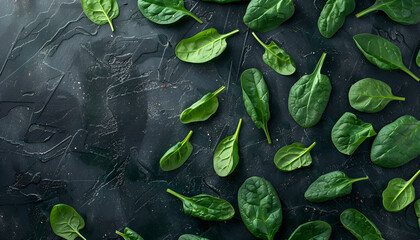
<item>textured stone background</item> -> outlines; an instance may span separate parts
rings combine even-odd
[[[392,22],[382,13],[373,13],[357,20],[353,13],[333,39],[324,39],[317,30],[316,22],[325,1],[294,0],[296,7],[295,16],[274,31],[258,34],[264,42],[275,41],[293,57],[297,65],[297,73],[288,77],[279,75],[264,64],[261,58],[263,51],[242,21],[247,3],[223,5],[188,0],[185,5],[205,22],[201,25],[189,17],[169,26],[156,25],[141,15],[134,0],[119,0],[120,16],[113,22],[116,30],[113,34],[108,25],[96,26],[85,16],[79,0],[1,0],[0,20],[0,239],[56,239],[49,225],[49,212],[54,204],[65,203],[74,207],[86,219],[86,228],[81,232],[89,239],[116,239],[115,230],[128,226],[147,239],[176,239],[182,233],[195,233],[213,239],[254,239],[242,223],[238,213],[228,222],[206,222],[184,215],[179,201],[165,192],[167,187],[186,195],[205,193],[221,197],[232,203],[237,211],[236,191],[246,178],[255,175],[264,177],[272,182],[282,201],[285,219],[276,239],[286,239],[297,226],[309,220],[325,220],[333,226],[333,239],[354,239],[339,223],[339,214],[351,206],[366,214],[381,230],[386,240],[420,239],[420,233],[412,205],[397,213],[388,213],[382,207],[381,193],[390,179],[395,177],[410,178],[420,167],[419,157],[400,168],[386,169],[373,165],[368,158],[372,139],[367,140],[351,157],[340,154],[330,140],[331,127],[346,110],[355,113],[364,121],[373,123],[376,130],[407,113],[420,119],[420,84],[401,71],[383,71],[369,63],[355,46],[351,36],[364,32],[378,34],[392,41],[401,48],[405,64],[418,76],[420,69],[414,63],[420,44],[420,25],[405,26]],[[333,87],[332,97],[320,123],[313,128],[303,129],[294,122],[286,109],[289,88],[304,74],[312,72],[323,51],[329,53],[322,72],[330,77]],[[242,101],[239,78],[242,71],[255,66],[262,71],[270,90],[271,118],[269,127],[274,144],[269,147],[262,130],[257,130],[246,113]],[[239,28],[241,32],[228,39],[228,47],[221,57],[209,63],[197,65],[180,62],[173,53],[178,41],[212,27],[223,33]],[[351,84],[364,77],[380,79],[392,86],[395,95],[407,97],[406,102],[394,102],[378,114],[363,114],[351,109],[346,96]],[[304,191],[320,174],[341,169],[351,177],[369,176],[370,180],[355,184],[351,195],[321,204],[308,203],[303,196]],[[239,118],[244,119],[239,142],[241,160],[235,172],[227,178],[219,178],[212,169],[212,153],[220,140],[234,132]],[[297,141],[309,146],[315,140],[318,144],[312,152],[313,166],[290,173],[279,172],[273,163],[274,153],[283,146]],[[207,92],[213,91],[222,85],[228,86],[220,95],[220,108],[212,118],[203,123],[184,125],[178,120],[180,112]],[[163,172],[159,167],[159,159],[171,145],[184,138],[190,129],[195,130],[191,139],[195,150],[184,166],[173,172]],[[355,13],[373,4],[373,0],[359,1]],[[420,191],[420,179],[413,185]]]

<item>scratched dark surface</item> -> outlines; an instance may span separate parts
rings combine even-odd
[[[378,34],[390,40],[400,47],[404,62],[415,74],[420,75],[420,69],[415,64],[415,58],[420,46],[420,25],[405,26],[392,22],[382,13],[372,13],[360,19],[349,15],[343,28],[331,39],[324,39],[317,30],[316,23],[325,0],[295,0],[296,12],[292,18],[271,32],[257,34],[264,42],[275,41],[293,57],[297,65],[297,73],[288,77],[279,75],[262,62],[263,49],[253,38],[242,20],[247,3],[223,5],[188,0],[185,5],[205,22],[201,25],[189,17],[169,26],[156,25],[143,17],[137,9],[136,1],[119,0],[120,16],[113,21],[116,30],[113,34],[108,25],[96,26],[85,16],[79,0],[1,0],[0,21],[0,239],[60,239],[53,234],[49,224],[49,213],[53,205],[63,202],[72,206],[85,218],[86,226],[82,233],[88,239],[118,239],[114,232],[128,226],[147,239],[172,240],[184,233],[193,233],[212,239],[254,239],[241,222],[237,206],[237,190],[246,178],[254,175],[261,176],[272,182],[282,200],[284,221],[275,239],[287,239],[297,226],[310,220],[325,220],[333,226],[332,239],[355,239],[339,223],[339,214],[350,206],[366,214],[381,230],[386,240],[420,240],[420,232],[412,205],[395,214],[383,210],[381,194],[390,179],[396,177],[408,179],[420,168],[419,157],[398,169],[386,169],[373,165],[368,158],[372,139],[367,140],[351,157],[340,154],[334,147],[330,138],[331,127],[345,111],[351,111],[364,121],[373,123],[376,130],[408,113],[420,119],[420,84],[401,71],[383,71],[369,63],[355,46],[351,36],[364,32]],[[319,124],[312,128],[304,129],[296,124],[288,113],[287,102],[289,89],[303,74],[312,72],[322,52],[329,53],[322,72],[330,77],[333,89],[330,102]],[[272,116],[269,124],[273,145],[267,144],[263,131],[256,129],[244,109],[239,80],[240,72],[254,66],[262,71],[270,90],[270,105]],[[178,41],[212,27],[223,33],[239,28],[241,32],[228,39],[228,47],[221,57],[209,63],[196,65],[180,62],[173,53]],[[351,109],[346,96],[351,85],[366,76],[385,81],[392,87],[395,95],[407,97],[405,102],[394,102],[378,114],[364,114]],[[165,192],[167,187],[188,196],[204,193],[221,197],[232,203],[237,212],[234,218],[226,222],[207,222],[184,215],[180,202]],[[320,204],[307,203],[302,194],[319,175],[341,169],[351,177],[369,176],[370,180],[354,184],[352,195]],[[212,166],[213,151],[220,140],[234,132],[240,117],[244,122],[240,135],[240,162],[234,173],[226,178],[217,177]],[[309,167],[288,174],[278,171],[273,163],[274,154],[282,146],[298,141],[308,146],[315,140],[318,145],[312,150],[313,164]],[[220,96],[219,111],[206,122],[184,125],[178,120],[180,112],[207,92],[213,91],[223,85],[228,87]],[[193,154],[181,168],[171,172],[163,172],[159,167],[159,159],[170,146],[185,137],[190,129],[194,131],[191,141],[194,146]],[[371,5],[374,0],[358,2],[355,13]],[[420,180],[416,181],[414,187],[420,191]]]

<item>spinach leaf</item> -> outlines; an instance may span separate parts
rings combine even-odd
[[[205,220],[214,221],[224,221],[232,218],[235,212],[233,206],[228,202],[222,199],[208,195],[204,194],[197,195],[192,197],[186,197],[171,190],[172,189],[167,189],[167,192],[173,195],[182,201],[185,214]]]
[[[382,167],[393,168],[401,166],[409,162],[420,155],[420,121],[413,117],[408,115],[399,118],[393,122],[387,125],[380,130],[372,145],[370,157],[373,163]]]
[[[331,135],[332,141],[335,146],[337,150],[344,154],[348,155],[352,155],[359,146],[359,145],[363,143],[365,139],[377,135],[371,123],[365,123],[359,119],[352,113],[346,112],[336,123],[332,129]]]
[[[383,240],[381,233],[377,227],[364,215],[360,212],[355,209],[348,209],[344,210],[340,216],[340,220],[343,226],[355,236],[359,240]]]
[[[281,171],[289,172],[300,168],[309,166],[312,162],[312,158],[310,152],[316,144],[315,141],[312,145],[307,148],[305,148],[303,144],[299,143],[294,143],[290,145],[285,146],[279,149],[275,155],[274,162],[278,169]]]
[[[117,234],[123,237],[124,239],[125,240],[144,240],[143,238],[134,231],[131,229],[127,227],[124,229],[124,233],[122,233],[118,231],[116,231],[116,235]]]
[[[81,0],[82,7],[84,11],[84,12],[89,19],[96,24],[101,25],[108,23],[109,23],[110,26],[112,31],[114,31],[114,26],[113,28],[112,20],[119,16],[119,9],[118,4],[116,0]]]
[[[351,87],[348,95],[350,104],[353,108],[359,111],[369,113],[375,113],[380,111],[386,107],[388,103],[394,100],[405,101],[405,97],[400,97],[394,96],[390,87],[390,86],[383,82],[382,81],[370,78],[366,78],[357,82]]]
[[[344,196],[350,194],[352,190],[352,184],[356,182],[369,179],[366,177],[354,179],[348,178],[344,172],[338,171],[334,171],[329,173],[328,173],[321,176],[311,184],[307,190],[304,195],[308,201],[317,203],[319,202],[323,202],[334,199],[338,197]]]
[[[418,219],[418,223],[420,228],[420,199],[419,199],[417,200],[416,200],[415,204],[414,202],[415,213]]]
[[[416,58],[416,63],[419,68],[420,66],[420,49]]]
[[[200,237],[200,236],[193,235],[191,234],[183,234],[185,235],[181,235],[178,240],[208,240],[210,239]]]
[[[56,204],[52,209],[50,215],[50,221],[51,227],[53,231],[56,235],[68,240],[73,240],[79,237],[84,240],[87,239],[81,235],[79,231],[85,227],[85,223],[83,218],[76,212],[74,208],[65,204]]]
[[[214,154],[213,163],[214,169],[217,174],[222,177],[225,177],[231,174],[235,169],[239,161],[238,146],[238,140],[240,128],[242,123],[242,119],[240,119],[235,133],[234,135],[224,138],[219,144],[216,149]]]
[[[141,12],[146,18],[155,23],[160,24],[171,24],[178,21],[180,19],[185,16],[189,16],[191,17],[201,24],[203,22],[191,12],[185,9],[183,0],[138,0],[138,7]]]
[[[237,2],[246,1],[244,0],[202,0],[200,1],[208,2],[212,2],[224,4],[226,3]]]
[[[252,32],[253,35],[256,40],[264,47],[265,51],[264,55],[263,56],[263,61],[274,70],[278,73],[282,75],[289,75],[293,74],[296,70],[296,67],[294,62],[292,58],[282,49],[275,43],[273,41],[268,45],[267,45],[260,40],[254,32]]]
[[[328,0],[325,5],[322,11],[318,20],[318,28],[322,36],[326,38],[330,38],[343,26],[346,16],[353,12],[355,8],[355,0]]]
[[[227,46],[226,39],[239,31],[240,30],[235,30],[229,33],[225,34],[219,34],[216,29],[212,28],[201,32],[190,38],[182,40],[176,47],[175,52],[176,56],[181,60],[185,62],[194,63],[204,63],[209,61],[215,58],[221,54],[225,50]]]
[[[262,74],[258,69],[252,68],[244,71],[241,76],[241,83],[243,99],[246,110],[248,114],[251,118],[257,128],[259,129],[263,128],[269,144],[272,144],[268,129],[267,123],[270,118],[269,101],[269,92],[266,84]]]
[[[396,45],[382,37],[375,35],[366,33],[362,33],[354,36],[353,38],[357,46],[368,60],[375,65],[381,69],[386,70],[392,70],[399,69],[403,71],[415,79],[415,80],[420,81],[420,79],[411,72],[403,63],[400,49]]]
[[[299,226],[292,234],[289,238],[288,240],[327,240],[331,237],[332,230],[331,226],[327,223],[323,221],[313,221],[305,223]]]
[[[199,100],[183,111],[180,116],[180,121],[185,124],[189,123],[194,122],[204,121],[211,117],[217,110],[219,105],[219,100],[218,102],[217,96],[220,92],[224,90],[226,88],[223,86],[219,88],[219,89],[212,93],[208,93],[205,95]]]
[[[415,188],[413,187],[413,183],[420,173],[419,169],[416,174],[408,181],[400,178],[395,178],[389,181],[387,188],[383,191],[382,195],[383,201],[383,205],[386,210],[390,212],[396,212],[400,211],[406,207],[415,200]]]
[[[248,230],[257,238],[267,240],[273,240],[276,233],[280,227],[283,219],[282,214],[282,208],[280,200],[274,188],[271,183],[263,178],[254,176],[247,179],[241,186],[238,191],[238,205],[240,214],[243,221]]]
[[[194,131],[190,131],[186,138],[181,142],[179,142],[172,147],[164,154],[160,160],[160,166],[163,171],[170,171],[178,168],[184,164],[191,154],[193,150],[193,146],[189,141],[190,138],[193,132]]]
[[[266,32],[270,31],[274,29],[290,18],[291,18],[295,10],[294,5],[292,0],[251,0],[248,6],[245,14],[243,18],[244,23],[251,29],[262,32]]]
[[[377,0],[372,6],[368,8],[357,14],[356,13],[356,17],[358,18],[370,12],[380,10],[384,12],[394,21],[403,24],[415,24],[420,22],[420,2],[417,0]]]
[[[316,125],[320,120],[329,100],[332,87],[329,78],[325,75],[321,74],[321,70],[327,53],[323,53],[313,73],[312,74],[301,77],[292,87],[289,94],[288,107],[290,113],[294,120],[301,126],[306,128]]]

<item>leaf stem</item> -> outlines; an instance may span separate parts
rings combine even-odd
[[[122,233],[117,230],[116,230],[115,234],[116,232],[116,234],[122,236],[123,238],[125,234]]]
[[[183,144],[188,141],[193,133],[193,132],[191,129],[189,133],[184,140],[182,141],[182,145]]]
[[[86,240],[86,238],[81,235],[77,230],[76,233],[81,239]]]
[[[316,142],[315,142],[309,146],[306,151],[307,152],[314,148],[316,144]]]
[[[413,183],[420,174],[420,168],[415,175],[408,181],[407,186]]]
[[[186,13],[186,14],[194,19],[201,24],[204,22],[191,12],[187,10]]]
[[[220,87],[218,90],[217,89],[214,93],[213,91],[213,96],[215,96],[219,94],[219,93],[225,89],[225,86]]]
[[[373,5],[368,8],[362,11],[357,14],[356,15],[357,18],[359,18],[364,15],[373,11],[377,10],[377,6]]]
[[[242,119],[240,119],[235,133],[234,135],[237,136],[239,135],[239,133],[242,123]]]
[[[404,97],[392,96],[394,97],[390,97],[390,99],[395,100],[401,101],[405,101],[407,99]]]
[[[267,122],[265,122],[263,126],[263,129],[264,131],[269,144],[272,144],[271,138],[268,130]]]
[[[368,176],[360,178],[353,179],[348,183],[354,183],[360,181],[367,180],[370,178]]]
[[[252,34],[257,41],[265,48],[266,46],[266,44],[260,40],[256,34],[254,33],[256,32],[252,32]]]
[[[168,188],[166,191],[176,197],[180,199],[186,200],[188,199],[184,196],[175,192],[172,190]]]
[[[317,64],[317,65],[313,73],[312,74],[316,73],[317,75],[320,74],[323,64],[327,54],[325,53],[323,53]]]
[[[401,67],[400,69],[412,77],[417,81],[420,81],[420,78],[413,74],[409,69],[404,66],[405,67]]]
[[[238,31],[239,33],[239,29],[237,29],[233,31],[223,35],[225,36],[223,37],[227,38],[237,33]]]

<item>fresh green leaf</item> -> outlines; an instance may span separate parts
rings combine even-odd
[[[354,179],[348,178],[344,172],[338,171],[334,171],[329,173],[328,173],[321,176],[315,181],[311,184],[307,190],[304,195],[307,200],[311,202],[323,202],[337,198],[343,196],[350,194],[352,190],[352,184],[356,182],[369,179],[366,177]]]
[[[420,199],[419,199],[417,200],[416,200],[415,204],[414,202],[415,213],[418,219],[418,223],[420,228]]]
[[[178,168],[184,164],[191,154],[193,150],[193,147],[189,140],[193,132],[194,131],[190,131],[186,138],[181,142],[179,142],[172,147],[164,154],[160,160],[160,165],[162,170],[165,171],[170,171]]]
[[[109,23],[110,26],[112,31],[114,31],[114,26],[113,28],[112,20],[119,16],[119,9],[118,5],[117,0],[81,0],[82,5],[84,12],[89,19],[96,24],[101,25],[108,23]]]
[[[182,201],[185,214],[205,220],[214,221],[225,221],[231,219],[234,215],[235,212],[233,206],[228,202],[222,199],[208,195],[202,194],[191,197],[186,197],[171,190],[167,188],[167,192],[171,194],[176,197]]]
[[[323,221],[313,221],[305,223],[299,226],[292,234],[289,238],[288,240],[327,240],[331,237],[332,230],[331,226],[327,223]]]
[[[348,209],[344,211],[340,216],[340,220],[343,226],[355,236],[359,240],[384,240],[381,235],[381,233],[377,227],[364,215],[360,212],[355,209]]]
[[[264,55],[263,56],[263,61],[274,70],[278,73],[282,75],[289,75],[293,74],[296,70],[296,67],[294,62],[292,58],[282,49],[275,43],[273,41],[268,45],[267,45],[260,40],[254,32],[252,32],[253,35],[256,40],[264,47],[265,51]]]
[[[284,22],[293,16],[295,10],[294,5],[292,0],[251,0],[248,6],[245,14],[243,18],[244,23],[251,29],[262,32],[267,32],[272,30],[276,28]]]
[[[415,188],[413,187],[413,183],[420,173],[419,169],[416,174],[408,181],[400,178],[395,178],[389,181],[387,188],[383,191],[382,195],[383,201],[383,205],[386,210],[390,212],[397,212],[402,210],[415,200]]]
[[[368,138],[377,135],[371,123],[365,123],[359,119],[352,113],[346,112],[336,123],[332,129],[331,135],[332,141],[335,146],[337,150],[344,154],[348,155],[352,155],[359,146],[361,144]]]
[[[372,6],[355,15],[358,18],[370,12],[380,10],[384,12],[394,21],[403,24],[416,24],[420,22],[420,1],[416,0],[377,0]]]
[[[219,144],[216,149],[214,154],[213,163],[214,169],[217,174],[222,177],[225,177],[231,174],[235,169],[239,161],[238,146],[238,140],[240,128],[242,123],[242,119],[240,119],[235,133],[234,135],[224,138]]]
[[[141,12],[146,18],[155,23],[160,24],[171,24],[176,22],[180,19],[185,16],[190,16],[198,22],[203,23],[202,21],[191,12],[185,9],[183,0],[138,0],[138,7]]]
[[[259,129],[263,128],[264,131],[269,144],[272,144],[271,139],[269,133],[267,124],[270,118],[269,101],[269,92],[266,84],[262,74],[258,69],[252,68],[244,71],[241,76],[241,83],[243,99],[246,110],[248,114],[251,118],[257,128]]]
[[[222,4],[234,2],[239,2],[244,1],[246,0],[202,0],[200,1],[209,2],[213,2]]]
[[[416,58],[416,62],[418,67],[420,67],[420,49]]]
[[[316,125],[320,120],[329,100],[332,87],[329,78],[325,75],[321,74],[321,70],[327,53],[323,53],[313,73],[312,74],[301,77],[292,87],[289,94],[288,107],[290,113],[294,120],[301,126],[306,128]]]
[[[370,157],[373,163],[382,167],[393,168],[401,166],[409,162],[420,155],[420,121],[413,117],[408,115],[399,118],[393,122],[387,125],[380,130],[372,145]]]
[[[200,236],[193,235],[191,234],[183,234],[185,235],[181,235],[178,240],[208,240],[210,239],[200,237]]]
[[[312,158],[310,152],[316,144],[315,141],[312,145],[307,148],[305,148],[303,144],[299,143],[294,143],[290,145],[285,146],[279,149],[275,155],[274,162],[278,169],[281,171],[289,172],[300,168],[309,166],[312,162]]]
[[[183,111],[180,116],[180,121],[185,124],[189,123],[194,122],[204,121],[211,117],[217,110],[219,105],[219,100],[218,102],[217,96],[220,92],[224,90],[226,88],[223,86],[220,88],[212,93],[208,93],[205,95],[203,97],[188,108]]]
[[[124,240],[144,240],[143,238],[131,229],[127,227],[124,229],[124,233],[122,233],[118,231],[116,231],[116,235],[117,234],[124,238]]]
[[[355,0],[328,0],[325,5],[322,11],[318,20],[318,28],[321,34],[326,38],[331,38],[343,25],[345,21],[346,16],[353,12],[355,8]]]
[[[221,54],[225,50],[227,46],[226,39],[239,31],[240,30],[235,30],[229,33],[225,34],[219,34],[216,29],[212,28],[201,32],[190,38],[182,40],[176,47],[175,52],[176,56],[181,60],[185,62],[194,63],[204,63],[209,61],[215,58]]]
[[[366,78],[357,82],[351,87],[348,95],[350,104],[353,108],[359,111],[369,113],[375,113],[380,111],[386,107],[388,103],[394,100],[405,101],[405,97],[398,97],[393,95],[390,86],[383,82],[382,81],[370,78]]]
[[[354,36],[353,38],[357,46],[368,60],[375,65],[381,69],[386,70],[392,70],[399,69],[405,72],[416,80],[420,82],[420,79],[411,72],[403,63],[400,49],[396,45],[382,37],[375,35],[366,33],[362,33]]]
[[[79,237],[84,240],[87,239],[81,235],[79,231],[85,227],[85,223],[83,218],[76,212],[74,208],[65,204],[56,204],[52,209],[50,215],[50,221],[51,227],[53,231],[56,235],[68,240],[73,240]]]
[[[249,178],[243,183],[238,192],[238,205],[240,214],[243,221],[248,230],[257,238],[265,240],[273,240],[276,233],[280,227],[283,219],[282,214],[282,209],[280,200],[272,184],[263,178],[254,176]]]

